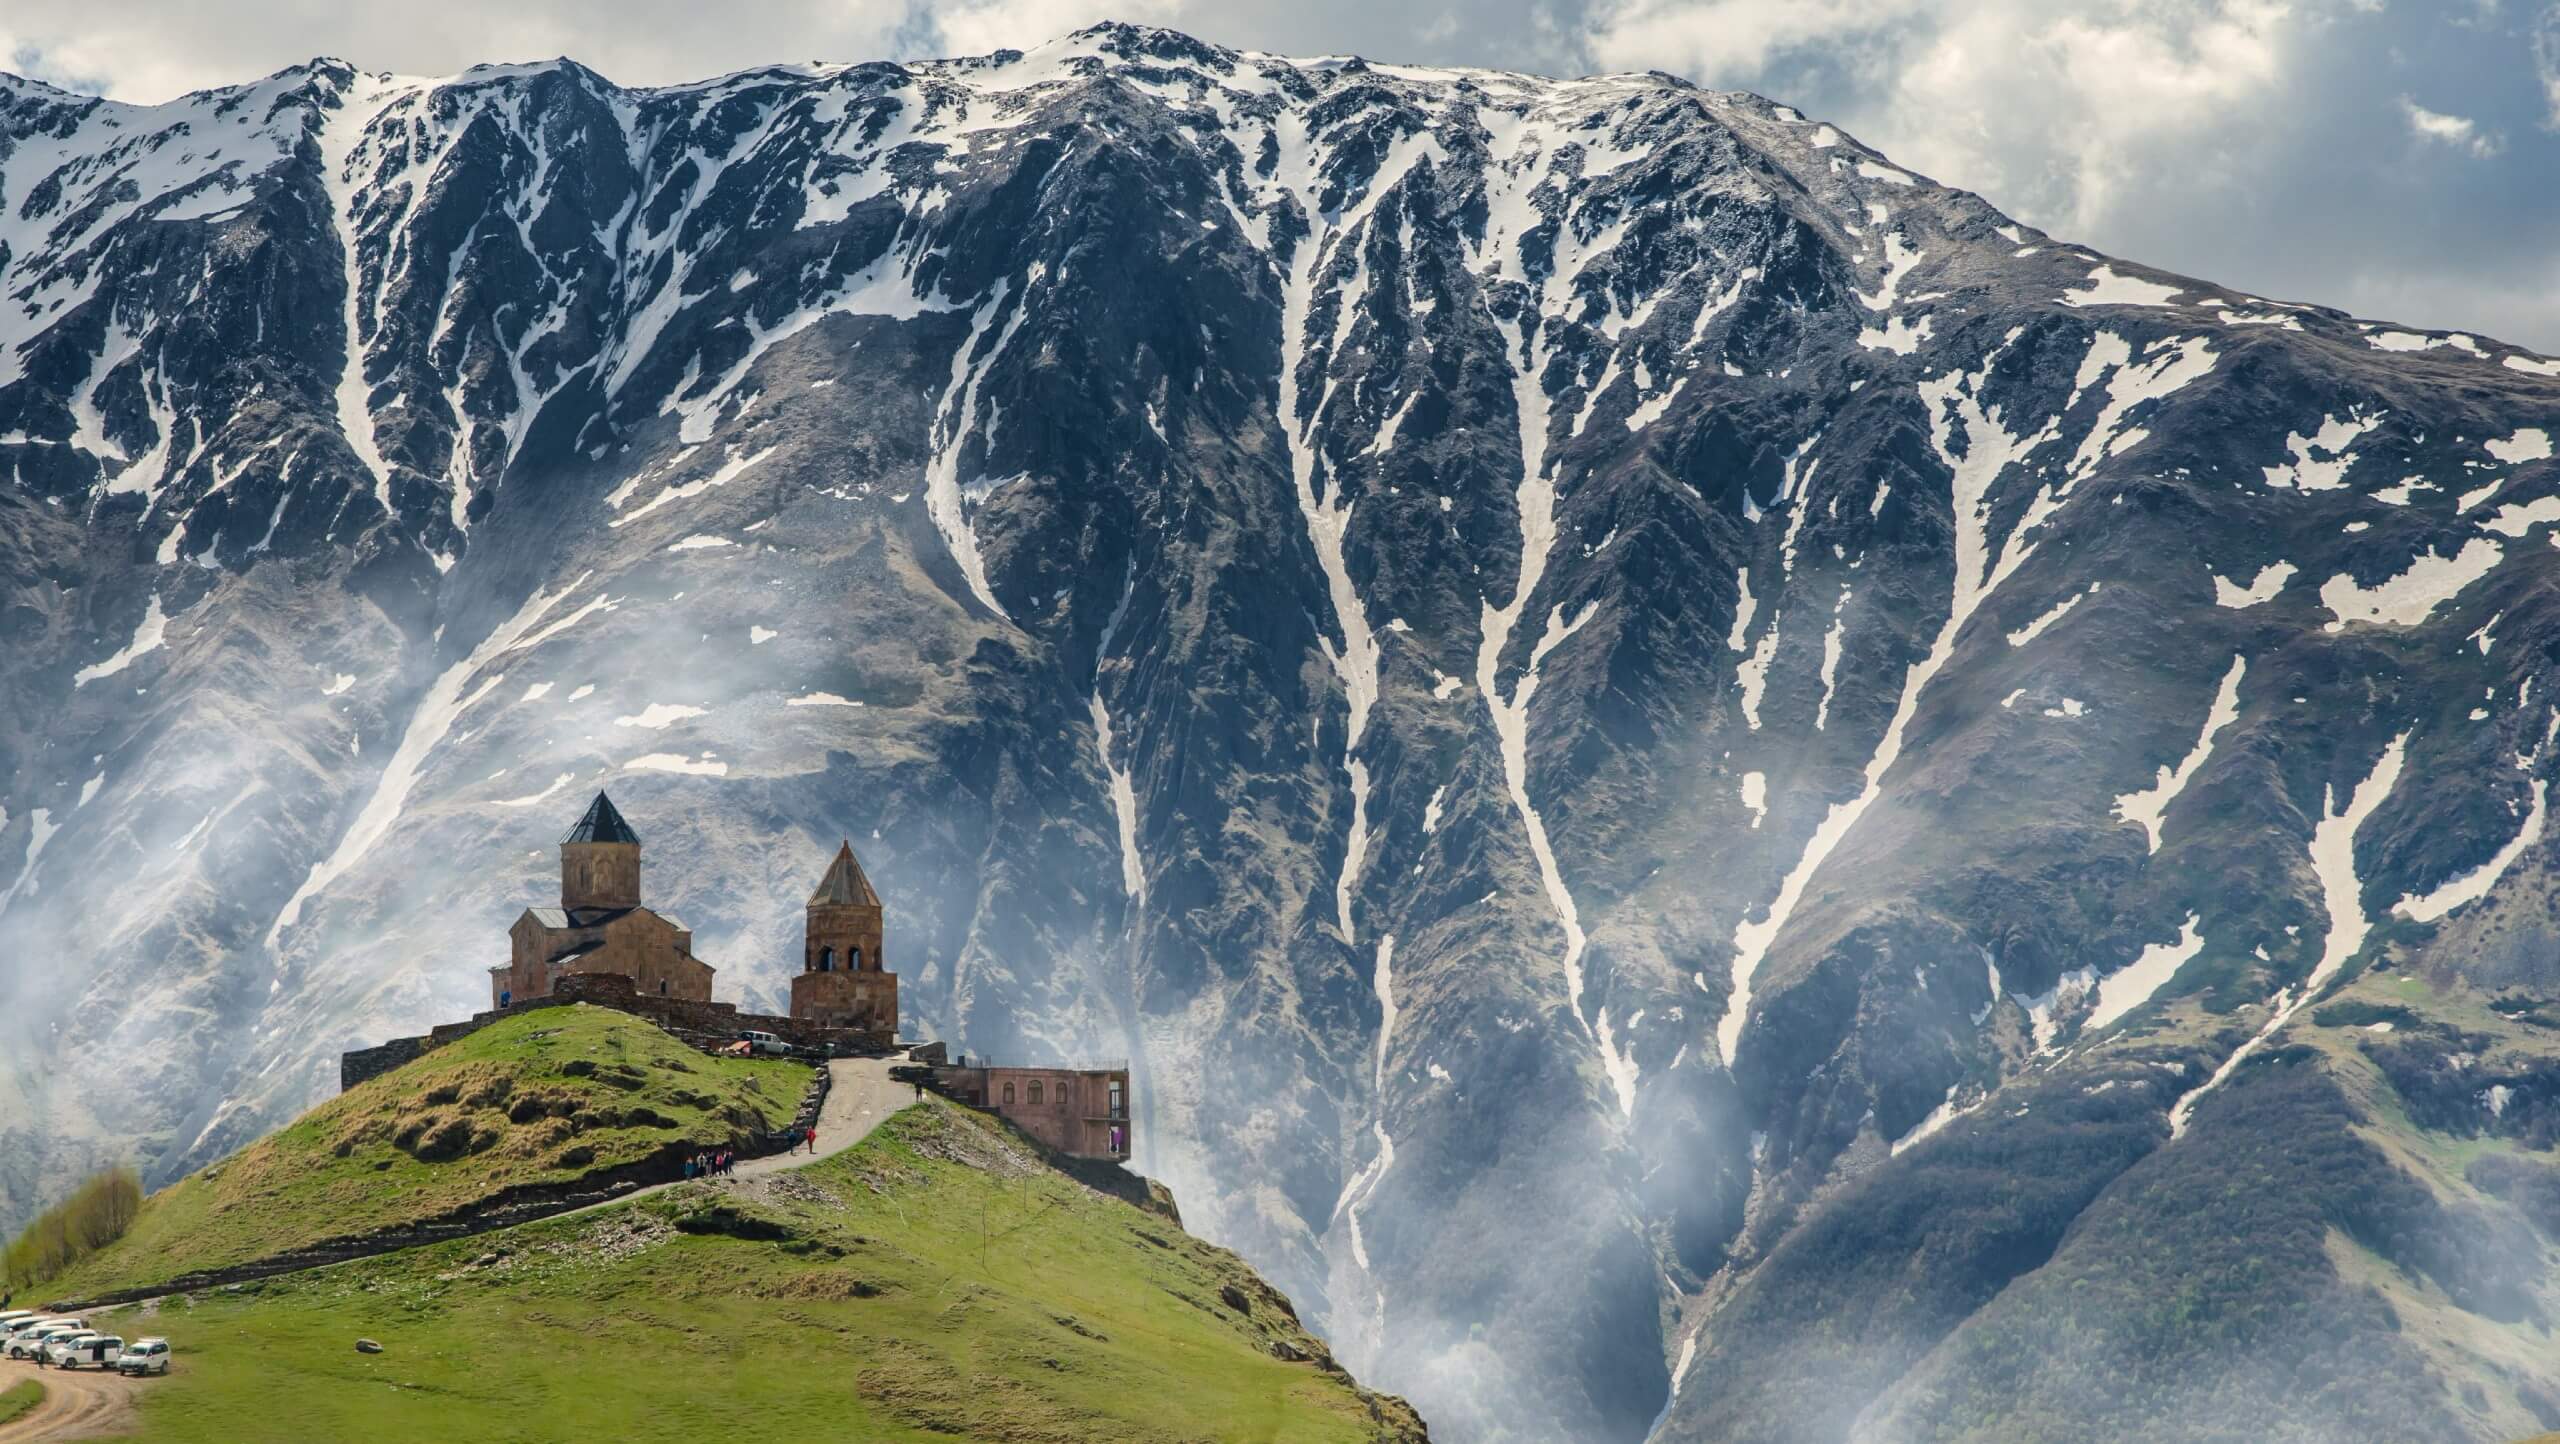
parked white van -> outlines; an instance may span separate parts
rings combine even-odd
[[[21,1329],[9,1338],[5,1351],[6,1357],[12,1359],[35,1359],[39,1357],[38,1351],[43,1344],[65,1333],[76,1332],[86,1328],[83,1320],[68,1318],[51,1318]]]
[[[120,1337],[89,1332],[84,1332],[53,1342],[47,1349],[48,1362],[63,1369],[95,1368],[108,1371],[116,1368],[122,1354],[124,1341]]]
[[[154,1373],[168,1374],[170,1366],[170,1345],[165,1338],[149,1337],[140,1339],[124,1351],[116,1367],[120,1373],[130,1377]]]
[[[11,1310],[0,1313],[0,1336],[4,1336],[25,1322],[42,1316],[38,1310]]]
[[[740,1032],[740,1039],[749,1044],[752,1050],[758,1054],[787,1055],[792,1051],[791,1045],[776,1035],[767,1032],[749,1030]]]

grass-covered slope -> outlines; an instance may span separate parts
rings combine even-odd
[[[671,1142],[713,1143],[788,1122],[811,1077],[806,1065],[775,1060],[718,1059],[694,1051],[645,1020],[607,1009],[579,1005],[538,1011],[501,1021],[323,1104],[278,1133],[151,1196],[126,1236],[35,1289],[45,1297],[74,1297],[148,1284],[291,1252],[315,1243],[433,1218],[521,1185],[565,1182],[643,1159]]]
[[[1420,1441],[1422,1427],[1402,1401],[1368,1394],[1335,1369],[1286,1304],[1233,1255],[1192,1238],[1170,1219],[1095,1192],[1049,1169],[1004,1126],[933,1100],[895,1115],[859,1146],[794,1172],[741,1182],[691,1184],[608,1208],[163,1304],[149,1328],[178,1341],[181,1370],[144,1396],[141,1438],[237,1441],[291,1417],[299,1437],[369,1440],[705,1438],[1028,1441]],[[359,1336],[382,1343],[378,1356],[353,1351]]]

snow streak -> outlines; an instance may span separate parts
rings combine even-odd
[[[2165,766],[2158,769],[2154,787],[2115,798],[2114,815],[2145,828],[2150,854],[2159,852],[2162,823],[2169,804],[2183,791],[2210,755],[2216,735],[2238,718],[2238,690],[2246,668],[2246,657],[2236,655],[2224,677],[2197,742],[2173,769]]]
[[[2403,896],[2393,908],[2396,913],[2420,922],[2434,922],[2460,907],[2484,897],[2509,868],[2542,837],[2546,820],[2547,780],[2538,778],[2531,780],[2531,806],[2516,836],[2480,867],[2448,881],[2426,894]]]
[[[1624,220],[1587,238],[1570,212],[1556,228],[1549,272],[1532,290],[1534,316],[1497,320],[1512,377],[1522,467],[1514,498],[1521,534],[1519,570],[1510,600],[1499,607],[1484,599],[1476,673],[1499,742],[1506,784],[1566,939],[1563,965],[1570,1008],[1596,1044],[1624,1115],[1631,1115],[1637,1074],[1632,1058],[1582,1012],[1582,961],[1587,939],[1542,818],[1528,795],[1528,716],[1544,658],[1590,619],[1589,606],[1568,623],[1560,605],[1550,607],[1543,630],[1519,679],[1507,693],[1501,685],[1501,658],[1548,567],[1557,537],[1557,488],[1546,457],[1553,409],[1543,378],[1584,263],[1613,247]],[[1529,198],[1547,174],[1543,133],[1534,117],[1521,117],[1497,133],[1497,149],[1487,173],[1489,215],[1476,259],[1502,278],[1529,280],[1521,263],[1524,243],[1544,219]]]
[[[1348,1224],[1354,1258],[1364,1271],[1371,1267],[1357,1210],[1369,1200],[1394,1162],[1394,1142],[1383,1124],[1385,1066],[1399,1011],[1394,998],[1392,964],[1394,937],[1390,934],[1382,936],[1376,948],[1373,988],[1381,1009],[1381,1022],[1373,1058],[1372,1132],[1378,1148],[1370,1163],[1348,1182],[1338,1199],[1334,1212]]]
[[[412,93],[416,87],[357,72],[320,133],[322,179],[330,196],[342,251],[344,292],[343,308],[344,360],[334,395],[342,435],[373,481],[375,496],[386,517],[395,515],[387,463],[380,452],[365,374],[357,178],[351,173],[355,157],[373,123],[392,106]]]
[[[938,406],[933,427],[934,448],[926,472],[926,506],[930,517],[976,598],[996,617],[1010,621],[1009,615],[993,595],[966,511],[966,500],[958,474],[963,443],[976,426],[979,388],[987,371],[1020,325],[1028,305],[1028,287],[1039,282],[1042,267],[1036,262],[1026,279],[1025,293],[985,356],[978,356],[981,341],[1010,292],[1010,281],[1000,281],[973,315],[970,331],[953,356],[951,375]]]
[[[263,945],[272,953],[282,932],[296,924],[305,904],[363,858],[391,830],[419,779],[429,754],[441,743],[459,717],[505,681],[505,673],[495,674],[465,696],[464,689],[483,668],[508,652],[536,645],[593,611],[612,605],[601,597],[539,634],[531,631],[550,610],[588,579],[584,574],[557,592],[535,592],[511,618],[490,633],[468,656],[445,670],[420,698],[394,754],[366,803],[326,861],[314,865],[266,931]]]
[[[1356,253],[1376,208],[1418,160],[1437,151],[1427,139],[1405,138],[1383,162],[1358,200],[1338,217],[1324,214],[1317,201],[1324,165],[1302,117],[1290,112],[1280,118],[1275,135],[1283,159],[1269,199],[1293,201],[1315,229],[1296,241],[1283,276],[1282,347],[1278,380],[1277,420],[1288,448],[1294,491],[1328,587],[1343,645],[1319,636],[1319,645],[1344,688],[1349,711],[1344,746],[1344,767],[1350,781],[1353,812],[1336,889],[1338,926],[1346,943],[1357,941],[1351,905],[1367,849],[1369,775],[1365,762],[1356,755],[1379,690],[1380,647],[1347,561],[1346,544],[1354,503],[1338,475],[1322,490],[1318,471],[1323,459],[1314,434],[1330,391],[1312,408],[1305,407],[1298,375],[1308,352],[1308,332],[1322,270],[1346,249]],[[1342,341],[1358,299],[1347,286],[1339,297],[1334,345]],[[1256,240],[1268,251],[1270,216],[1256,217]]]
[[[2334,789],[2324,789],[2323,813],[2308,848],[2329,924],[2320,959],[2300,989],[2280,990],[2270,1002],[2272,1014],[2260,1030],[2237,1048],[2205,1082],[2179,1099],[2171,1113],[2172,1139],[2182,1135],[2198,1102],[2229,1078],[2242,1061],[2282,1028],[2302,1006],[2318,995],[2363,944],[2371,926],[2362,904],[2363,883],[2355,870],[2354,847],[2357,831],[2391,793],[2401,773],[2408,734],[2403,732],[2388,744],[2370,773],[2353,789],[2343,812],[2337,809]]]
[[[1107,777],[1116,819],[1125,894],[1143,904],[1145,892],[1145,876],[1137,844],[1137,807],[1130,773],[1114,761],[1115,747],[1113,722],[1102,695],[1100,673],[1134,592],[1134,565],[1121,597],[1107,621],[1097,645],[1094,686],[1089,698],[1091,718],[1095,727],[1098,754]]]
[[[1735,927],[1731,991],[1716,1033],[1721,1057],[1731,1067],[1747,1018],[1753,975],[1797,906],[1815,873],[1879,796],[1928,683],[1945,666],[1967,621],[2035,549],[2021,538],[2039,519],[2041,507],[2031,506],[2016,528],[1995,546],[1990,533],[1990,489],[2006,469],[2051,438],[2053,425],[2025,437],[2006,430],[1997,408],[1985,408],[1978,396],[1990,366],[1919,383],[1935,448],[1950,471],[1956,553],[1949,613],[1929,653],[1909,670],[1895,711],[1867,766],[1861,793],[1830,808],[1761,918],[1746,917]],[[1960,454],[1952,448],[1955,425],[1960,421],[1966,441]]]

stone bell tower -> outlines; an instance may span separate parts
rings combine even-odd
[[[874,1030],[894,1036],[897,1025],[896,976],[884,969],[884,908],[847,841],[843,843],[807,906],[804,934],[804,970],[793,982],[791,1016],[831,1025]]]
[[[880,971],[885,910],[847,842],[843,842],[818,888],[808,901],[804,945],[804,968],[808,971]]]
[[[566,910],[635,908],[641,904],[640,840],[606,795],[600,791],[582,817],[560,845],[562,886],[561,905]]]

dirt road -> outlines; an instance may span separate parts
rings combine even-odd
[[[129,1430],[133,1425],[134,1395],[139,1389],[161,1384],[161,1380],[128,1379],[115,1374],[90,1371],[36,1370],[30,1363],[0,1362],[0,1390],[31,1377],[40,1380],[47,1393],[39,1406],[0,1427],[0,1444],[31,1444],[35,1442],[94,1438]]]
[[[891,1081],[889,1074],[891,1059],[841,1059],[831,1062],[832,1081],[817,1124],[816,1154],[805,1151],[769,1156],[739,1163],[732,1178],[750,1178],[783,1171],[838,1153],[861,1141],[881,1122],[914,1099],[911,1087]]]
[[[817,1122],[818,1136],[815,1155],[806,1149],[739,1162],[733,1175],[701,1181],[717,1186],[729,1186],[807,1165],[856,1145],[887,1118],[914,1100],[912,1088],[889,1079],[889,1068],[904,1059],[837,1059],[829,1063],[833,1081]],[[686,1184],[679,1181],[648,1186],[559,1216],[568,1217],[618,1205]]]

